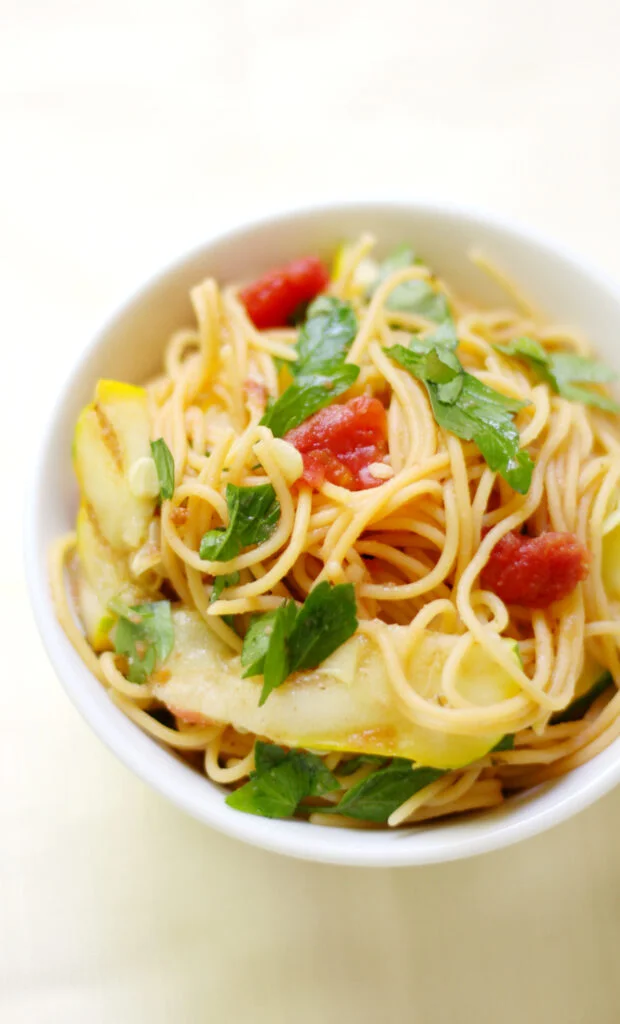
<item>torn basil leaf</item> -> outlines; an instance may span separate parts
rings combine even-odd
[[[263,704],[273,689],[281,685],[292,672],[316,667],[354,634],[358,624],[353,584],[332,585],[325,581],[312,591],[299,610],[293,601],[284,602],[279,608],[254,618],[244,640],[240,663],[245,668],[244,677],[263,674],[263,687],[259,703]]]
[[[201,559],[213,561],[228,561],[233,558],[245,547],[261,543],[270,537],[275,529],[280,517],[280,506],[271,483],[254,487],[240,487],[228,483],[226,490],[226,496],[229,521],[227,526],[207,531],[202,538],[199,551]]]
[[[364,765],[372,765],[376,767],[383,766],[389,763],[391,759],[380,755],[364,754],[359,754],[346,761],[339,764],[335,770],[337,775],[346,777],[355,773]]]
[[[232,573],[214,577],[212,591],[210,597],[210,603],[213,603],[221,598],[222,593],[227,587],[237,585],[240,580],[240,574],[237,570]]]
[[[151,453],[155,464],[159,483],[161,500],[171,499],[173,495],[175,478],[174,460],[172,454],[163,438],[150,442]]]
[[[490,753],[506,751],[510,751],[514,749],[514,742],[515,738],[514,734],[505,734],[492,749]]]
[[[295,383],[291,384],[266,412],[261,420],[261,424],[270,428],[275,437],[282,437],[290,430],[299,425],[319,410],[329,405],[339,396],[350,389],[359,376],[359,367],[349,363],[332,372],[329,376],[318,374],[297,377]]]
[[[298,359],[288,367],[297,378],[316,374],[328,376],[342,366],[357,332],[357,320],[350,304],[339,300],[331,296],[322,295],[315,299],[308,310],[308,316],[300,330],[297,345]]]
[[[445,772],[440,769],[414,766],[411,762],[401,758],[393,758],[390,763],[374,772],[347,791],[337,805],[321,809],[321,813],[339,814],[377,823],[385,823],[393,812],[412,796],[441,777]]]
[[[278,745],[257,741],[255,748],[255,770],[250,775],[250,781],[226,797],[226,803],[235,809],[248,813],[274,818],[292,817],[303,799],[314,796],[319,797],[339,788],[339,783],[317,755],[301,750],[286,750]]]
[[[449,346],[442,344],[426,345],[415,338],[410,349],[398,344],[386,350],[388,355],[425,384],[435,419],[440,426],[464,440],[474,440],[489,467],[502,475],[516,492],[526,494],[531,482],[533,463],[528,453],[520,448],[520,438],[512,416],[527,403],[509,398],[489,387],[463,369],[455,353]]]
[[[165,662],[174,647],[174,628],[172,620],[170,602],[164,601],[150,602],[128,607],[118,600],[114,600],[109,603],[110,609],[119,617],[114,633],[114,645],[116,653],[125,656],[129,665],[127,678],[133,683],[145,683],[157,665]]]
[[[602,363],[573,353],[558,351],[547,351],[537,340],[527,337],[520,337],[505,345],[495,345],[496,350],[505,355],[512,356],[525,362],[554,392],[567,399],[580,402],[613,413],[620,413],[620,404],[610,397],[582,385],[608,383],[617,378],[617,374]]]
[[[440,324],[447,322],[452,323],[451,313],[445,295],[435,290],[425,279],[415,279],[400,283],[389,293],[385,305],[388,310],[412,313]],[[369,290],[369,298],[381,283],[397,271],[413,265],[418,262],[412,249],[406,244],[396,249],[384,260],[379,265],[377,279]]]
[[[323,295],[314,300],[308,309],[308,315],[300,331],[297,346],[297,361],[289,364],[289,369],[296,379],[265,412],[260,424],[270,427],[275,437],[282,437],[291,429],[304,421],[350,388],[359,375],[359,367],[344,362],[357,332],[357,320],[350,304],[329,296]]]

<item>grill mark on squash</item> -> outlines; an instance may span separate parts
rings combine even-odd
[[[111,455],[119,472],[123,473],[123,452],[117,434],[108,418],[99,404],[95,403],[94,408],[104,443]]]
[[[84,505],[87,516],[94,532],[101,546],[107,549],[111,554],[113,550],[109,542],[102,532],[96,513],[91,503],[85,500]]]

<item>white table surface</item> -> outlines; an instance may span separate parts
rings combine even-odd
[[[616,0],[555,0],[315,1],[273,0],[86,0],[0,0],[0,245],[2,350],[2,569],[0,584],[2,651],[0,762],[0,1020],[5,1024],[244,1022],[470,1024],[612,1024],[620,1019],[620,790],[557,830],[499,854],[434,868],[376,871],[304,864],[247,848],[188,819],[127,772],[94,738],[61,691],[35,632],[23,583],[20,544],[20,492],[46,404],[100,317],[142,276],[195,240],[245,213],[299,198],[370,193],[422,193],[472,202],[513,214],[559,236],[620,276],[619,9]]]

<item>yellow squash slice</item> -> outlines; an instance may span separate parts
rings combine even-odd
[[[155,685],[154,694],[174,712],[226,723],[285,745],[318,750],[336,750],[406,757],[425,765],[441,768],[461,767],[485,755],[502,736],[469,737],[443,734],[412,724],[401,709],[386,676],[383,662],[373,645],[361,635],[351,638],[317,669],[294,674],[285,684],[272,692],[262,708],[258,704],[263,678],[242,679],[240,660],[211,632],[196,612],[178,609],[173,612],[176,645],[165,667],[171,674],[167,682]],[[517,685],[488,656],[480,646],[473,646],[464,660],[458,689],[473,704],[486,705],[508,699],[520,691]],[[416,654],[414,687],[428,697],[439,690],[442,668],[455,638],[427,630]],[[399,627],[391,627],[398,643]],[[513,641],[505,641],[513,649]]]
[[[89,640],[96,652],[111,648],[109,633],[117,618],[108,610],[108,602],[113,598],[119,598],[129,605],[136,603],[144,596],[131,581],[126,556],[113,550],[101,535],[89,509],[83,503],[79,509],[76,526],[77,536],[77,550],[80,568],[77,579],[77,590],[80,615]]]
[[[117,551],[135,550],[145,539],[155,505],[155,498],[137,497],[130,485],[130,471],[138,459],[150,457],[149,434],[149,422],[146,392],[141,388],[117,382],[102,380],[97,385],[94,402],[83,409],[77,422],[74,441],[74,463],[82,497],[92,510],[102,537]]]
[[[108,602],[116,596],[130,605],[145,598],[144,589],[133,584],[129,567],[129,557],[145,541],[155,508],[155,499],[136,492],[135,467],[151,469],[156,478],[149,447],[149,421],[146,394],[143,389],[119,382],[101,380],[96,387],[94,402],[83,409],[76,427],[74,442],[74,462],[82,499],[76,523],[79,570],[77,574],[77,594],[80,614],[89,640],[97,652],[110,647],[109,632],[117,618],[109,612]]]

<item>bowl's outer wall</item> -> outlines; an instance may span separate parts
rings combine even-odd
[[[485,305],[510,305],[503,291],[469,260],[467,254],[476,247],[517,282],[529,299],[553,320],[583,330],[606,360],[620,370],[617,340],[620,330],[620,300],[614,287],[574,258],[532,235],[486,217],[445,207],[392,203],[370,203],[325,207],[281,215],[238,230],[190,254],[147,285],[101,331],[87,350],[58,400],[42,448],[31,491],[26,536],[26,559],[33,606],[48,652],[70,696],[97,733],[131,769],[191,814],[226,832],[269,849],[311,859],[359,865],[404,865],[448,860],[496,848],[539,831],[581,809],[614,785],[620,775],[619,742],[563,779],[512,800],[499,809],[466,821],[445,823],[406,832],[363,833],[338,829],[310,828],[303,823],[272,821],[234,812],[225,805],[221,790],[153,742],[111,704],[100,684],[86,670],[55,620],[46,576],[47,554],[52,539],[73,528],[77,497],[70,457],[71,438],[78,411],[89,401],[97,378],[108,377],[140,382],[160,369],[163,346],[174,329],[193,323],[189,289],[208,274],[223,282],[251,277],[296,255],[317,253],[328,259],[339,242],[370,230],[379,240],[380,255],[406,240],[457,291]]]

